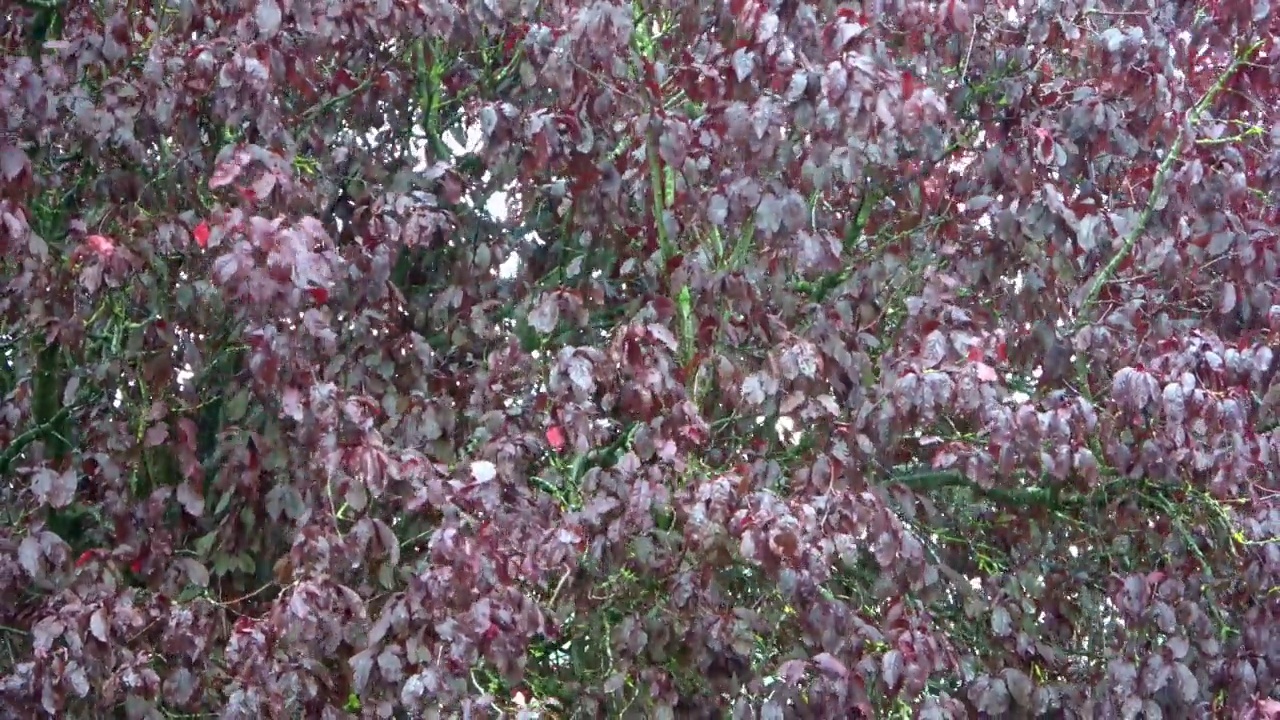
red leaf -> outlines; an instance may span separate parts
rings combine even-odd
[[[706,441],[706,434],[700,427],[688,424],[682,426],[679,430],[680,435],[691,442],[699,445]]]
[[[94,234],[87,237],[86,241],[90,248],[96,252],[103,258],[109,258],[114,254],[115,250],[114,243],[109,239],[101,235]]]
[[[914,86],[915,82],[911,72],[904,72],[902,79],[902,91],[904,101],[910,99],[914,93]]]
[[[1053,158],[1053,137],[1051,131],[1045,128],[1038,128],[1034,131],[1040,143],[1038,149],[1042,156],[1049,158]]]
[[[309,289],[307,291],[316,302],[322,304],[327,303],[329,296],[329,292],[326,288],[320,287],[314,287]]]
[[[129,567],[130,571],[134,574],[141,574],[142,571],[143,561],[141,557],[139,557],[131,562]]]
[[[89,562],[97,557],[99,551],[96,549],[85,550],[75,561],[75,567],[78,568],[82,567]]]
[[[201,222],[193,229],[193,237],[200,248],[207,248],[208,241],[210,236],[210,230],[206,222]]]
[[[565,434],[562,428],[556,424],[547,429],[545,435],[548,442],[555,451],[560,452],[566,447],[567,442]]]

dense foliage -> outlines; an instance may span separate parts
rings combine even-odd
[[[0,712],[9,717],[428,717],[467,710],[564,717],[1234,717],[1280,715],[1280,390],[1269,394],[1280,338],[1280,77],[1277,15],[1265,0],[835,2],[532,0],[25,0],[0,12]]]

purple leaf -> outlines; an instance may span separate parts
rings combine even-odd
[[[167,423],[160,422],[147,429],[144,438],[144,447],[155,447],[165,444],[169,436]]]
[[[43,555],[39,540],[31,535],[27,535],[19,545],[17,555],[19,564],[32,578],[39,579],[43,577],[41,560]]]
[[[991,628],[994,634],[998,637],[1007,637],[1012,631],[1012,620],[1009,611],[1002,605],[996,605],[991,612]]]
[[[559,320],[559,303],[555,294],[549,293],[543,295],[533,310],[528,315],[529,324],[535,330],[544,335],[549,334],[554,331]]]
[[[200,517],[203,515],[205,503],[202,493],[194,486],[192,480],[187,480],[177,485],[176,492],[176,498],[183,509],[187,514],[193,517]]]
[[[734,52],[732,59],[732,65],[737,78],[741,83],[751,76],[755,66],[755,55],[745,48],[740,48]]]
[[[210,576],[208,569],[200,562],[193,558],[180,558],[180,563],[184,568],[190,582],[199,587],[208,587]]]
[[[374,666],[373,651],[369,649],[364,649],[353,655],[348,662],[352,669],[353,690],[360,695],[364,693],[369,684],[371,673]]]
[[[64,508],[71,504],[75,498],[79,478],[78,473],[73,470],[69,470],[59,473],[46,467],[42,467],[35,472],[31,481],[31,488],[38,501],[45,503],[54,508]]]
[[[898,684],[902,677],[904,668],[904,659],[901,652],[895,648],[885,653],[882,659],[882,676],[889,690],[893,690],[897,688]]]
[[[109,641],[110,633],[109,622],[106,616],[104,609],[99,608],[90,615],[89,622],[89,628],[94,637],[100,641],[105,643]]]
[[[218,164],[215,168],[214,172],[209,181],[208,185],[211,190],[215,190],[231,184],[238,178],[243,169],[243,160],[238,154],[229,159]]]
[[[946,335],[940,330],[934,330],[923,338],[922,351],[922,361],[925,368],[934,368],[946,361],[948,354],[948,344]]]
[[[0,177],[7,181],[14,181],[20,176],[27,166],[27,157],[21,149],[12,145],[5,144],[0,146]]]
[[[829,653],[824,652],[814,656],[813,663],[821,670],[831,676],[842,679],[848,676],[848,670],[845,665]]]

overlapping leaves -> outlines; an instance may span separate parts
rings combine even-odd
[[[679,716],[732,709],[736,716],[1268,716],[1276,712],[1280,554],[1273,381],[1278,168],[1275,24],[1268,3],[887,3],[464,3],[267,1],[158,5],[25,2],[0,22],[1,439],[0,614],[0,707],[20,717],[217,713],[224,717],[416,716],[484,708],[561,716]]]

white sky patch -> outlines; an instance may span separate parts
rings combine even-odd
[[[479,152],[483,144],[483,132],[478,119],[471,118],[460,133],[445,133],[443,140],[455,158]],[[484,208],[490,217],[499,222],[506,222],[509,218],[508,206],[511,192],[516,183],[512,182],[486,199]],[[521,261],[517,253],[512,253],[498,266],[497,275],[503,279],[511,279],[519,273]],[[410,149],[421,157],[425,157],[425,140],[422,145]],[[424,159],[414,168],[418,173],[427,170],[429,166]],[[487,171],[481,178],[481,182],[486,182],[491,178]],[[471,205],[471,200],[467,197],[464,202]],[[529,233],[536,237],[537,233]]]

